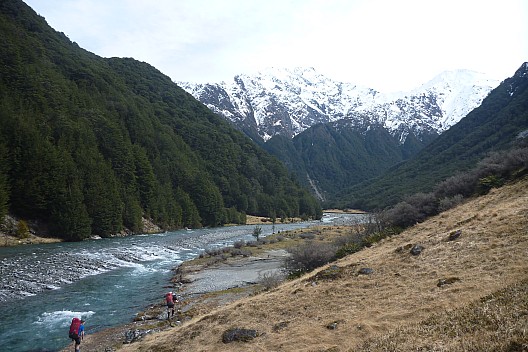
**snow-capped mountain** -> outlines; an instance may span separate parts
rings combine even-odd
[[[177,82],[180,86],[215,112],[223,116],[244,131],[253,131],[265,141],[277,134],[281,134],[293,137],[315,124],[345,120],[356,126],[382,125],[402,142],[411,131],[416,136],[434,133],[442,133],[479,105],[492,89],[496,87],[500,82],[483,74],[466,70],[448,71],[440,74],[421,86],[408,92],[385,93],[350,83],[338,82],[319,74],[312,68],[279,69],[271,68],[254,75],[237,75],[232,82],[225,82],[209,84],[196,84],[185,82]]]

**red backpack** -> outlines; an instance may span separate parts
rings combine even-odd
[[[74,334],[74,335],[78,335],[79,328],[81,324],[81,320],[79,318],[75,317],[72,320],[70,327],[69,334],[70,336]]]
[[[172,303],[173,301],[173,294],[170,292],[166,294],[166,302],[168,303]]]

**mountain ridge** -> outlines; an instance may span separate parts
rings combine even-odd
[[[405,92],[382,93],[374,89],[350,83],[335,81],[319,73],[313,68],[298,67],[293,69],[277,68],[268,68],[254,75],[242,74],[238,75],[230,82],[195,84],[188,82],[176,82],[183,88],[208,107],[254,138],[256,133],[264,142],[278,134],[294,137],[315,124],[347,120],[353,123],[372,124],[376,123],[384,126],[403,143],[408,135],[412,133],[420,138],[421,134],[442,133],[479,105],[482,100],[500,82],[482,73],[466,70],[445,71],[415,89]]]
[[[378,177],[351,186],[342,190],[339,197],[345,204],[366,209],[381,209],[389,205],[397,203],[413,193],[431,191],[435,184],[458,173],[466,171],[491,152],[507,149],[524,140],[528,132],[528,63],[523,63],[511,77],[507,78],[484,99],[481,105],[473,110],[456,124],[425,147],[408,160],[393,167]]]

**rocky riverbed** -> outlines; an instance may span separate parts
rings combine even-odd
[[[204,268],[196,271],[192,269],[187,272],[181,273],[188,283],[183,286],[181,292],[186,295],[198,295],[210,292],[226,290],[238,287],[242,287],[258,283],[262,277],[269,273],[278,271],[282,268],[284,259],[289,253],[285,250],[269,250],[257,256],[252,256],[231,261],[227,261],[213,267]]]
[[[12,256],[0,259],[0,275],[1,279],[0,294],[0,302],[5,302],[25,296],[30,296],[46,290],[52,290],[77,281],[84,277],[112,270],[122,266],[139,262],[143,257],[152,254],[147,250],[136,249],[132,250],[101,250],[97,255],[81,251],[56,251],[49,254],[43,255],[42,250],[36,249],[29,255]]]

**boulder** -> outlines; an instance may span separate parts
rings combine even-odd
[[[128,330],[125,334],[125,339],[123,343],[125,344],[129,344],[135,342],[139,340],[152,331],[150,330],[140,330],[136,329],[134,330]]]
[[[448,239],[448,241],[453,241],[457,239],[461,236],[462,231],[460,230],[456,230],[458,231],[455,231],[449,234]]]
[[[339,325],[345,321],[341,320],[337,320],[335,321],[334,321],[326,325],[326,328],[330,330],[334,330],[337,329],[338,325]]]
[[[222,338],[223,343],[230,343],[236,341],[247,342],[257,337],[257,331],[252,329],[237,328],[233,328],[227,330],[223,333]]]
[[[449,278],[439,279],[437,285],[438,287],[442,287],[446,285],[452,284],[458,281],[460,281],[460,278],[456,277],[451,277]]]
[[[426,247],[424,247],[420,245],[414,245],[411,249],[410,251],[411,255],[416,256],[420,255],[425,248]]]
[[[369,275],[373,273],[375,271],[371,268],[361,268],[358,272],[359,275]]]

